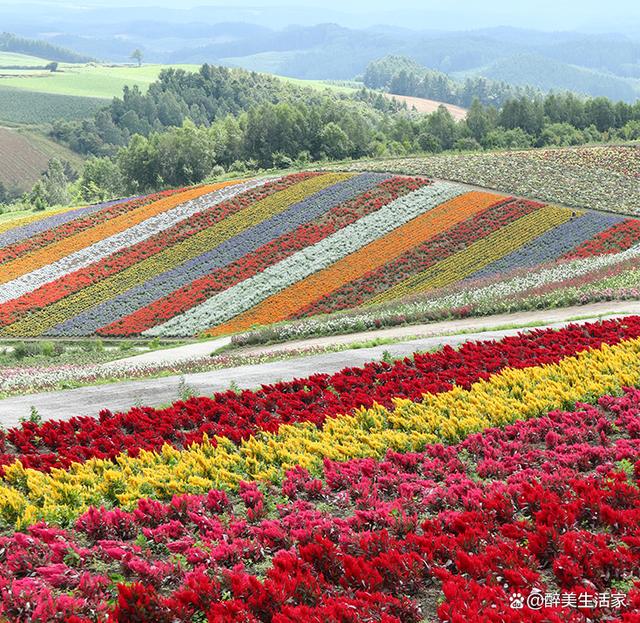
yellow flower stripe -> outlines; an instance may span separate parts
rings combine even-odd
[[[4,264],[0,279],[0,284],[8,282],[80,250],[108,237],[114,235],[190,200],[238,182],[232,181],[197,187],[141,206],[100,223],[88,229],[64,238]]]
[[[249,310],[227,322],[207,331],[207,335],[221,335],[245,330],[256,324],[265,324],[278,322],[287,318],[303,307],[312,303],[350,282],[360,278],[368,272],[380,267],[443,231],[503,200],[503,196],[486,192],[472,191],[450,200],[426,212],[330,266],[268,298]]]
[[[420,450],[426,443],[452,442],[491,426],[498,426],[542,415],[554,409],[570,408],[577,401],[595,401],[600,395],[619,392],[622,387],[640,385],[640,338],[581,352],[558,363],[522,369],[507,369],[485,381],[476,382],[469,390],[457,388],[442,394],[426,394],[422,403],[397,398],[392,410],[377,406],[327,420],[322,430],[309,423],[281,426],[277,433],[261,432],[237,446],[225,438],[217,438],[217,447],[206,441],[181,451],[166,445],[160,452],[142,451],[136,459],[122,454],[114,461],[92,459],[83,464],[74,464],[67,470],[54,470],[49,474],[25,468],[19,463],[8,466],[0,490],[0,524],[23,527],[39,519],[62,524],[71,522],[90,505],[118,505],[129,509],[141,498],[169,499],[174,494],[203,493],[212,488],[235,488],[241,480],[281,480],[286,469],[300,465],[319,475],[324,458],[342,461],[358,457],[382,457],[388,449],[405,452]]]
[[[16,218],[0,224],[0,234],[12,229],[16,228],[59,214],[73,210],[80,209],[79,207],[74,206],[72,207],[68,207],[52,210],[48,210],[35,214]]]
[[[367,301],[366,305],[382,303],[412,294],[446,286],[461,280],[493,262],[498,260],[551,229],[569,220],[572,215],[572,210],[553,206],[546,206],[522,217],[419,273],[410,277],[386,291]]]
[[[316,192],[350,177],[355,174],[336,173],[317,176],[302,181],[243,209],[214,225],[193,235],[130,267],[57,302],[34,312],[1,330],[0,335],[7,335],[24,337],[40,335],[52,327],[149,279],[158,274],[171,269],[211,249],[247,228],[283,211],[293,204]]]

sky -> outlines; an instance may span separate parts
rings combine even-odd
[[[410,27],[426,30],[449,30],[479,28],[494,26],[511,26],[551,31],[566,30],[578,30],[594,32],[617,32],[640,31],[640,11],[633,0],[610,0],[604,4],[601,0],[458,0],[448,3],[437,0],[317,0],[48,0],[26,0],[30,4],[41,3],[43,12],[52,13],[67,9],[159,6],[169,9],[186,9],[201,6],[224,6],[226,16],[230,7],[238,11],[239,21],[248,21],[247,16],[255,15],[255,22],[269,17],[263,13],[270,6],[290,7],[291,23],[317,23],[321,21],[330,21],[353,27],[363,27],[380,24]],[[17,9],[16,0],[0,0],[0,7]]]

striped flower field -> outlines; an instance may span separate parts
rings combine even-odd
[[[562,260],[583,259],[632,250],[640,240],[640,220],[586,210],[573,210],[493,193],[474,191],[455,183],[381,173],[305,172],[286,176],[212,184],[29,217],[0,229],[0,337],[142,336],[149,337],[185,337],[237,333],[259,325],[391,301]]]
[[[640,617],[640,355],[640,316],[530,332],[496,341],[475,342],[390,363],[383,362],[236,393],[232,391],[176,403],[165,409],[135,408],[128,412],[44,423],[29,422],[0,433],[0,620],[23,623],[192,623],[284,623],[581,622],[637,623]]]

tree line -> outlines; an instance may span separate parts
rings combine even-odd
[[[63,163],[54,162],[31,192],[22,197],[21,202],[37,209],[70,201],[91,201],[197,183],[229,173],[248,174],[266,169],[296,167],[333,160],[406,155],[429,152],[578,145],[589,142],[640,139],[640,102],[633,105],[601,98],[583,99],[571,94],[553,94],[532,99],[524,96],[508,99],[500,108],[473,100],[465,120],[455,121],[444,107],[426,116],[401,108],[378,92],[363,90],[348,98],[292,86],[272,77],[234,70],[204,66],[197,75],[168,69],[146,94],[132,88],[93,118],[77,123],[60,122],[53,130],[60,137],[90,155],[83,172],[77,173]],[[74,135],[72,128],[87,130]]]
[[[68,49],[48,43],[44,41],[19,37],[11,33],[0,33],[0,51],[24,54],[53,61],[71,63],[85,63],[94,61],[91,57],[82,55]]]
[[[424,67],[411,59],[400,56],[388,56],[368,64],[363,77],[364,85],[371,89],[381,89],[393,94],[417,97],[468,107],[477,99],[484,105],[500,106],[509,99],[521,97],[534,98],[540,93],[532,88],[515,86],[504,82],[491,80],[481,77],[470,77],[461,82],[453,79],[444,73]]]

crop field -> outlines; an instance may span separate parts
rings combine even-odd
[[[409,109],[415,108],[416,112],[427,114],[435,112],[440,106],[444,106],[450,113],[455,120],[461,120],[466,118],[467,110],[461,107],[455,105],[428,99],[409,96],[390,94],[384,94],[390,99],[406,103]]]
[[[7,620],[188,623],[199,621],[388,623],[477,622],[634,622],[640,606],[640,390],[640,317],[628,318],[528,333],[383,363],[246,390],[191,398],[162,409],[142,408],[61,422],[28,422],[0,433],[0,615]]]
[[[231,334],[278,321],[309,317],[362,306],[382,305],[480,279],[493,279],[517,270],[528,270],[577,255],[590,261],[617,253],[635,254],[640,237],[640,221],[619,215],[569,209],[494,193],[471,191],[457,183],[380,173],[303,172],[284,176],[220,183],[132,198],[50,215],[46,213],[4,225],[0,231],[0,335],[6,337],[141,336],[152,338]]]
[[[19,75],[0,78],[0,87],[6,87],[40,93],[88,98],[110,99],[116,96],[120,96],[125,86],[133,87],[137,85],[142,91],[146,91],[149,85],[156,80],[161,70],[173,66],[167,65],[145,65],[141,67],[127,66],[112,66],[95,64],[79,65],[61,64],[59,71],[54,73],[46,71],[36,72],[26,71]],[[200,67],[196,65],[180,65],[176,67],[195,71]]]
[[[49,160],[54,157],[78,164],[81,159],[70,151],[40,135],[30,132],[21,132],[0,127],[0,181],[7,187],[22,190],[28,190],[47,167]]]
[[[47,94],[4,86],[4,81],[0,79],[0,122],[14,124],[34,125],[53,122],[59,119],[82,119],[90,116],[105,105],[104,100],[93,97],[78,97],[55,94]]]
[[[620,146],[607,145],[594,147],[539,149],[535,150],[460,154],[448,154],[417,158],[393,159],[374,162],[358,162],[348,166],[348,170],[377,170],[454,180],[551,202],[557,202],[572,206],[592,208],[632,214],[640,214],[640,145]]]

